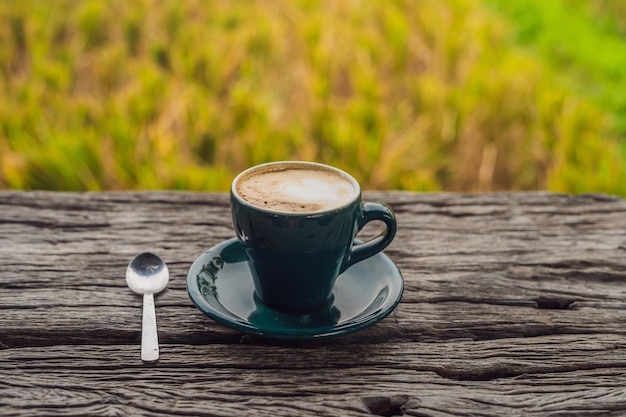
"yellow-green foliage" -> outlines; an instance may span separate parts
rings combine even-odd
[[[37,188],[75,190],[171,188],[175,189],[226,190],[234,174],[249,166],[270,160],[305,159],[336,165],[352,173],[366,188],[426,190],[512,190],[546,188],[562,191],[601,191],[626,194],[626,187],[619,178],[624,169],[603,112],[559,86],[558,77],[536,58],[512,47],[508,24],[477,0],[367,1],[363,0],[121,1],[82,0],[20,1],[0,0],[0,188]]]

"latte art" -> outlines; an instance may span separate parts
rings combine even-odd
[[[273,211],[284,213],[312,213],[330,210],[340,207],[352,201],[355,197],[357,192],[351,181],[339,173],[328,169],[303,167],[297,166],[258,172],[252,172],[240,179],[236,186],[237,194],[247,202],[258,207]]]
[[[299,179],[295,178],[290,181],[285,181],[280,190],[281,193],[286,197],[295,199],[299,201],[302,200],[311,201],[320,200],[333,200],[342,201],[345,196],[349,196],[351,191],[350,189],[343,188],[341,184],[330,183],[316,178],[307,178]]]

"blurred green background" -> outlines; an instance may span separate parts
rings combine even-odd
[[[158,189],[227,190],[234,175],[249,166],[271,160],[304,159],[335,165],[353,174],[368,189],[479,191],[543,189],[570,192],[603,192],[626,196],[626,2],[619,0],[279,0],[203,1],[0,0],[0,189],[93,190]]]

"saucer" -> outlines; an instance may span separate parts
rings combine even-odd
[[[246,333],[281,339],[310,339],[344,335],[373,325],[391,313],[400,300],[403,290],[403,278],[397,266],[382,252],[350,267],[337,278],[331,303],[320,310],[305,314],[284,312],[272,309],[259,300],[254,292],[253,282],[244,247],[235,237],[213,247],[198,257],[190,267],[187,278],[187,291],[193,303],[206,315],[230,328]]]

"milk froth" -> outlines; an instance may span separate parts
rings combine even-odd
[[[250,204],[269,210],[284,213],[312,213],[330,210],[343,206],[355,198],[357,191],[350,180],[338,172],[320,167],[300,165],[276,167],[270,170],[262,171],[253,171],[239,179],[236,185],[236,190],[240,197]]]

